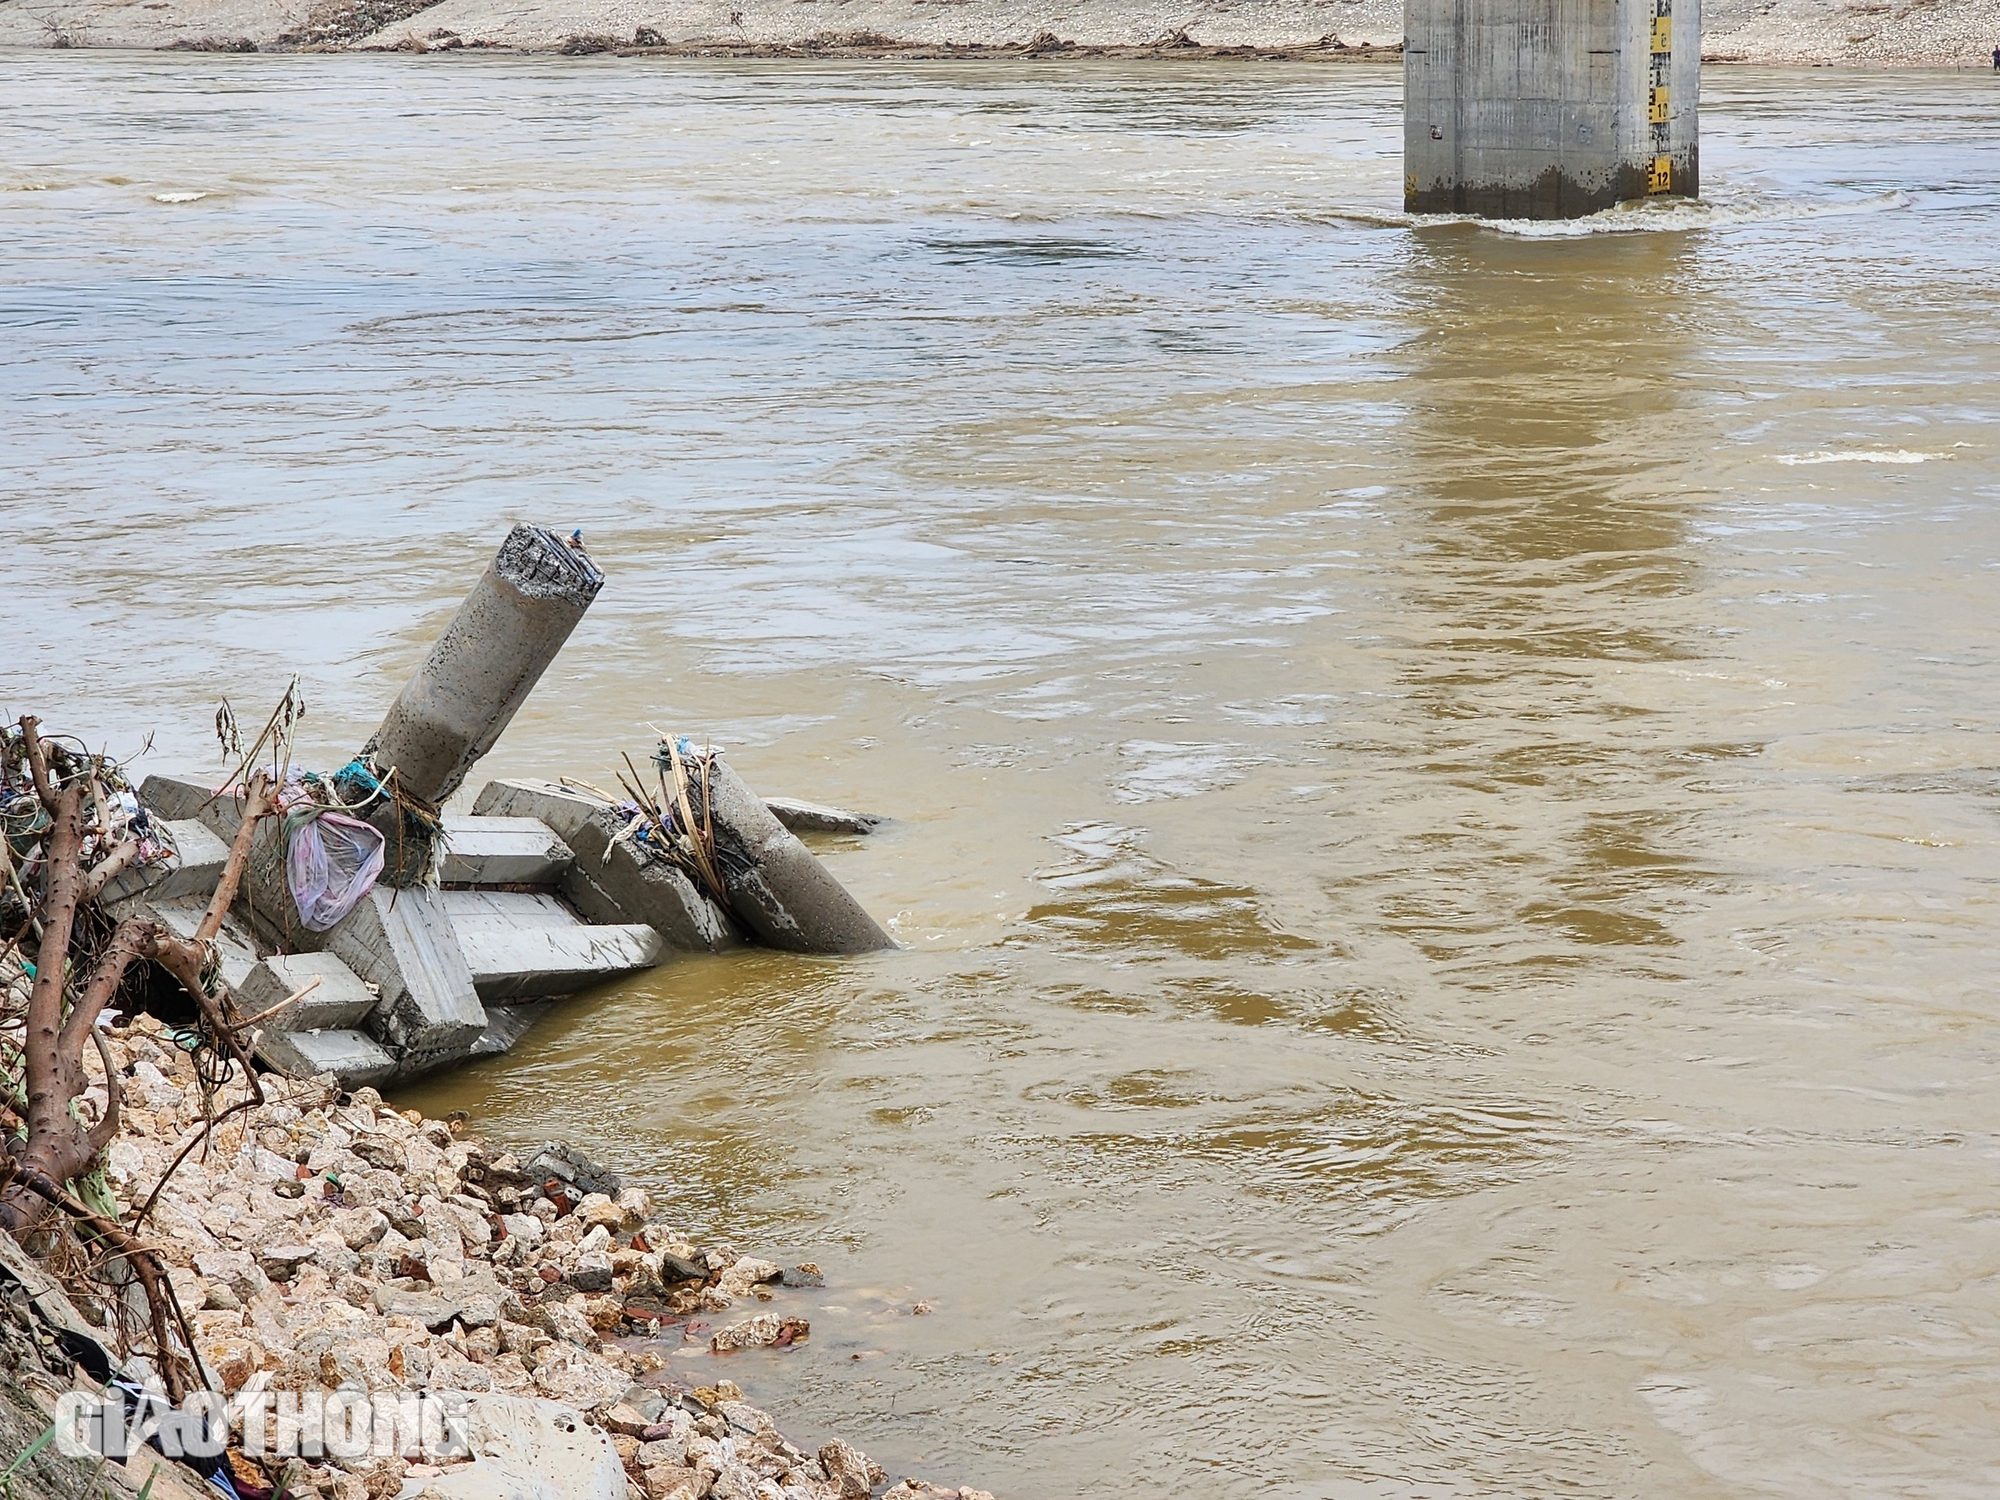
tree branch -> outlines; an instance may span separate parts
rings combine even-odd
[[[82,882],[78,856],[81,840],[80,816],[84,788],[74,784],[61,794],[48,838],[47,885],[36,977],[31,991],[23,1046],[29,1109],[29,1146],[26,1159],[33,1161],[37,1139],[57,1133],[67,1121],[68,1092],[62,1086],[68,1081],[58,1048],[69,949]]]
[[[57,1037],[58,1054],[78,1069],[74,1081],[81,1086],[80,1064],[85,1036],[93,1031],[98,1017],[118,990],[132,961],[157,957],[162,941],[175,942],[160,924],[142,918],[130,918],[120,923],[96,964],[81,995],[76,1000]]]
[[[167,1336],[166,1319],[169,1308],[174,1312],[184,1343],[192,1356],[196,1346],[157,1254],[121,1225],[92,1212],[46,1173],[16,1162],[14,1176],[21,1185],[63,1211],[96,1238],[120,1254],[132,1268],[147,1298],[161,1371],[166,1381],[170,1398],[178,1402],[193,1387],[180,1367],[187,1362],[173,1352]]]
[[[227,861],[209,907],[195,933],[195,941],[205,944],[216,935],[233,901],[248,861],[258,821],[277,810],[270,778],[261,770],[254,773],[247,783],[242,817]]]
[[[120,1128],[122,1089],[114,1062],[102,1031],[93,1027],[91,1034],[104,1067],[107,1102],[104,1114],[88,1134],[91,1156],[94,1160],[117,1135]]]
[[[141,851],[138,841],[129,838],[117,846],[91,870],[85,881],[82,900],[95,902],[110,881],[132,866]]]
[[[34,787],[45,809],[53,815],[57,811],[58,797],[49,775],[45,751],[38,734],[39,720],[32,716],[23,716],[19,721]]]

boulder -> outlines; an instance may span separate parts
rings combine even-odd
[[[329,1226],[349,1249],[359,1251],[372,1247],[383,1239],[389,1228],[388,1220],[378,1209],[366,1207],[336,1211],[329,1221]]]
[[[802,1318],[783,1318],[771,1313],[761,1313],[717,1331],[710,1340],[711,1351],[718,1353],[756,1347],[786,1346],[804,1339],[809,1335],[809,1322]]]
[[[375,1290],[373,1300],[377,1310],[386,1317],[398,1317],[412,1320],[435,1332],[444,1330],[461,1312],[460,1304],[451,1298],[401,1290],[383,1285]]]
[[[570,1189],[578,1201],[592,1192],[614,1197],[624,1191],[626,1184],[620,1175],[605,1169],[573,1148],[551,1142],[540,1147],[521,1169],[529,1180],[538,1185],[554,1180]]]
[[[242,1304],[252,1301],[269,1286],[269,1279],[248,1253],[236,1251],[202,1250],[192,1256],[195,1271],[208,1283],[222,1282]]]
[[[724,1271],[717,1282],[717,1289],[734,1299],[750,1295],[756,1286],[781,1280],[783,1269],[775,1263],[745,1256]]]
[[[289,1281],[302,1263],[314,1258],[316,1247],[309,1244],[293,1242],[274,1242],[258,1246],[254,1253],[258,1266],[270,1280],[278,1282]]]
[[[561,1354],[544,1359],[534,1370],[534,1384],[542,1394],[583,1411],[602,1411],[617,1403],[629,1383],[629,1376],[613,1371],[572,1348]]]
[[[820,1448],[818,1457],[829,1477],[838,1487],[842,1500],[863,1500],[887,1478],[886,1472],[857,1449],[840,1439],[833,1439]]]
[[[261,1353],[254,1341],[239,1333],[221,1333],[214,1337],[197,1339],[202,1361],[225,1396],[239,1392],[261,1365]]]
[[[600,1252],[579,1254],[565,1278],[580,1291],[588,1293],[601,1293],[609,1290],[613,1282],[613,1272],[610,1258]]]
[[[663,1465],[644,1469],[643,1487],[647,1500],[700,1500],[708,1491],[708,1481],[702,1473],[677,1465]]]

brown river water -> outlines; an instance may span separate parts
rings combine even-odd
[[[744,954],[681,961],[561,1008],[512,1055],[406,1092],[513,1142],[565,1137],[650,1183],[682,1225],[828,1271],[807,1346],[685,1364],[733,1378],[804,1441],[844,1434],[891,1468],[1022,1497],[1988,1496],[2000,1489],[2000,741],[2000,86],[1984,76],[1710,72],[1702,205],[1529,234],[1400,219],[1397,71],[1304,65],[928,65],[14,54],[0,60],[0,508],[8,530],[0,710],[35,710],[155,766],[216,768],[206,722],[225,692],[246,719],[303,673],[309,760],[331,764],[357,746],[513,518],[582,528],[611,581],[488,768],[598,778],[656,722],[722,743],[753,786],[890,813],[892,830],[823,849],[907,947],[859,961]]]

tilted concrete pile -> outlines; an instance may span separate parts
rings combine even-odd
[[[782,821],[863,831],[874,821],[802,803],[767,808],[717,756],[703,758],[703,818],[730,876],[719,891],[704,890],[664,849],[630,837],[629,812],[562,784],[511,780],[487,784],[467,817],[440,812],[513,717],[603,585],[603,575],[583,551],[546,530],[516,526],[362,752],[329,782],[384,837],[384,876],[345,917],[323,932],[304,926],[287,880],[287,819],[259,825],[240,893],[219,941],[224,978],[243,1016],[267,1011],[312,982],[316,988],[269,1019],[258,1056],[292,1077],[331,1073],[349,1086],[380,1083],[509,1049],[557,997],[661,962],[673,952],[712,952],[747,940],[800,952],[859,953],[895,945]],[[116,899],[191,932],[241,820],[243,801],[194,778],[154,775],[139,789],[142,802],[173,834],[182,859],[130,873]]]
[[[457,790],[474,764],[493,746],[601,590],[605,578],[586,554],[541,528],[516,526],[417,672],[402,690],[363,753],[384,780],[393,772],[399,790],[436,809]]]
[[[655,900],[647,888],[671,871],[681,883],[667,903],[671,921],[684,899],[680,888],[720,918],[724,928],[737,924],[751,941],[793,952],[859,953],[892,948],[894,942],[765,803],[754,795],[718,755],[708,759],[705,780],[713,800],[702,807],[712,817],[716,842],[729,873],[726,908],[708,898],[675,865],[654,858],[626,840],[617,847],[633,852],[634,876],[613,875],[615,909],[631,910],[626,901],[636,898],[651,908]],[[557,784],[518,780],[489,783],[474,805],[475,815],[524,816],[564,830],[581,845],[603,847],[615,840],[622,822],[612,804]],[[583,860],[578,882],[598,880],[603,890],[601,857],[598,866]]]

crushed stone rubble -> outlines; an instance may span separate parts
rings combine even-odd
[[[141,1232],[159,1248],[215,1387],[236,1400],[259,1391],[494,1394],[559,1402],[609,1439],[631,1500],[852,1500],[881,1493],[899,1500],[992,1500],[985,1492],[889,1477],[859,1450],[837,1439],[808,1454],[784,1438],[772,1416],[749,1405],[731,1380],[693,1387],[670,1371],[666,1352],[704,1340],[707,1353],[803,1344],[810,1320],[784,1310],[785,1288],[823,1284],[816,1266],[783,1267],[722,1245],[698,1246],[656,1217],[647,1194],[558,1144],[521,1158],[468,1139],[462,1115],[443,1121],[392,1108],[370,1087],[344,1093],[330,1076],[303,1082],[266,1075],[267,1104],[222,1119],[170,1176]],[[142,1205],[175,1155],[204,1129],[202,1090],[192,1061],[158,1020],[144,1014],[105,1035],[125,1095],[120,1133],[105,1152],[107,1174],[122,1204]],[[235,1452],[230,1459],[250,1485],[289,1485],[296,1500],[380,1500],[473,1493],[450,1483],[456,1464],[397,1456],[290,1462],[259,1475]],[[241,1084],[219,1090],[208,1106],[216,1116],[249,1096]]]

